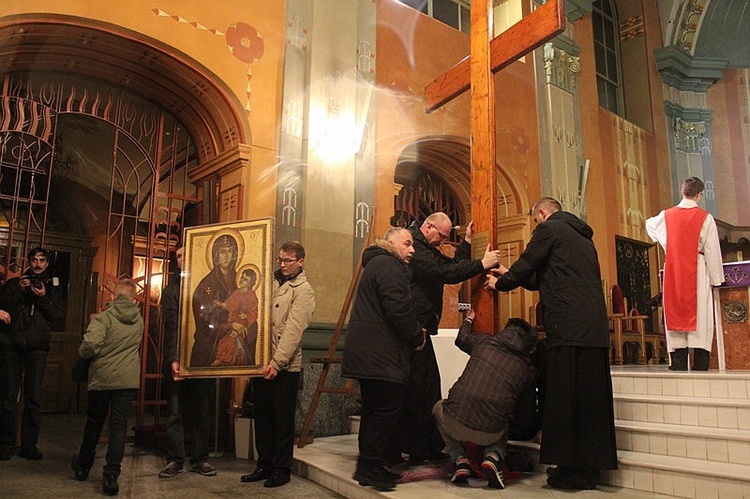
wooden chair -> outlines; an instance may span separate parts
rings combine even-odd
[[[611,290],[611,298],[612,310],[609,315],[611,340],[613,347],[612,364],[621,365],[625,362],[624,352],[627,348],[626,344],[634,344],[637,351],[633,360],[629,354],[629,361],[635,360],[638,365],[646,365],[645,347],[646,339],[645,329],[646,321],[650,317],[640,314],[635,308],[627,312],[626,301],[619,285],[614,285]]]

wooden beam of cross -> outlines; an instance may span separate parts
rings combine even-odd
[[[498,72],[520,58],[563,32],[565,28],[564,0],[548,0],[547,2],[490,41],[490,63],[493,74]],[[470,88],[470,54],[427,85],[424,92],[425,110],[428,113],[432,112]],[[475,7],[485,2],[481,0],[472,0],[472,28]],[[474,51],[472,42],[472,55]]]
[[[424,95],[426,112],[431,112],[471,87],[471,150],[472,218],[475,224],[475,234],[471,244],[475,259],[482,256],[488,244],[493,248],[497,248],[497,204],[495,98],[493,75],[519,58],[535,49],[564,31],[565,27],[564,0],[551,0],[490,41],[493,25],[493,0],[473,0],[471,4],[471,54],[426,86]],[[479,276],[472,284],[473,295],[472,302],[476,312],[475,331],[485,333],[493,333],[499,330],[499,315],[497,294],[482,292],[481,282],[484,276]]]

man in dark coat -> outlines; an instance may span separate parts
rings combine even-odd
[[[502,266],[487,278],[486,289],[509,291],[520,286],[530,290],[538,290],[544,307],[544,320],[548,349],[546,410],[544,414],[540,458],[540,462],[558,465],[548,469],[550,486],[563,489],[594,489],[598,483],[600,469],[617,469],[612,389],[609,361],[609,345],[608,322],[597,253],[592,239],[593,231],[590,226],[572,214],[564,211],[557,200],[544,197],[534,204],[531,214],[538,225],[524,251],[509,269]]]
[[[159,478],[172,478],[183,472],[186,453],[184,434],[183,412],[191,430],[191,445],[190,454],[191,471],[204,476],[215,476],[217,473],[214,467],[208,463],[210,422],[210,411],[209,404],[213,380],[206,378],[181,379],[180,374],[180,366],[178,361],[180,317],[179,310],[181,278],[185,248],[181,246],[175,250],[176,269],[163,291],[161,300],[162,314],[162,321],[164,328],[163,385],[164,394],[167,399],[166,444],[166,465],[158,474]]]
[[[402,228],[392,228],[386,234],[384,240],[378,241],[363,252],[362,263],[363,268],[348,327],[343,355],[342,375],[359,381],[362,403],[362,410],[359,435],[359,455],[354,479],[361,485],[374,487],[381,490],[393,490],[398,475],[392,474],[385,467],[385,451],[403,404],[409,372],[409,359],[411,352],[424,346],[425,336],[414,311],[409,290],[408,263],[414,251],[410,232]]]
[[[467,451],[462,442],[471,442],[483,447],[482,471],[488,480],[488,487],[499,489],[505,488],[503,472],[510,422],[520,397],[534,387],[535,371],[530,356],[538,341],[537,332],[526,322],[521,319],[510,319],[504,329],[495,335],[473,334],[472,329],[474,314],[473,310],[467,314],[454,344],[471,357],[464,370],[449,392],[447,399],[437,402],[433,409],[437,425],[454,463],[454,470],[451,483],[465,483],[472,473]]]
[[[414,242],[414,254],[409,265],[411,272],[411,293],[418,320],[427,328],[428,335],[425,347],[422,351],[413,353],[410,363],[410,375],[407,387],[407,400],[388,450],[388,461],[399,462],[402,454],[408,454],[410,463],[416,464],[422,461],[442,459],[444,443],[435,425],[432,408],[437,401],[442,399],[440,375],[432,342],[429,335],[436,335],[442,313],[444,285],[459,283],[498,265],[500,258],[500,251],[487,249],[482,259],[471,259],[471,243],[473,232],[473,221],[467,228],[465,239],[457,247],[453,258],[446,256],[437,249],[441,244],[449,242],[452,225],[450,218],[444,213],[436,212],[426,218],[420,227],[415,221],[409,228]]]
[[[21,448],[18,455],[31,460],[42,460],[42,455],[37,448],[41,419],[42,382],[49,350],[52,325],[65,319],[65,308],[57,288],[57,280],[48,275],[49,252],[45,249],[38,247],[30,250],[27,255],[29,266],[20,277],[9,279],[0,289],[0,320],[7,324],[0,333],[8,336],[0,343],[7,343],[0,364],[0,379],[4,379],[0,401],[0,461],[12,458],[16,437],[16,424],[19,394],[23,383],[24,408],[21,426]]]

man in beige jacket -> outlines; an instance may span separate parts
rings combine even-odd
[[[270,363],[265,367],[263,378],[253,378],[252,383],[255,412],[255,440],[259,455],[256,469],[250,474],[241,476],[241,482],[252,482],[265,480],[264,487],[279,487],[289,482],[293,454],[296,399],[302,361],[301,341],[303,333],[308,326],[315,307],[314,292],[303,270],[305,255],[304,247],[298,241],[290,241],[281,246],[278,259],[280,269],[274,273],[273,291]]]

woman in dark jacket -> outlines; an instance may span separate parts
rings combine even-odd
[[[354,477],[361,485],[370,485],[383,490],[394,488],[397,476],[390,473],[384,466],[385,449],[398,419],[409,374],[409,359],[411,352],[424,346],[424,335],[413,308],[409,288],[408,263],[414,251],[412,235],[405,229],[393,228],[386,233],[385,239],[364,250],[362,261],[363,270],[352,310],[344,349],[342,375],[359,380],[362,402],[362,412],[359,436],[359,456]]]

